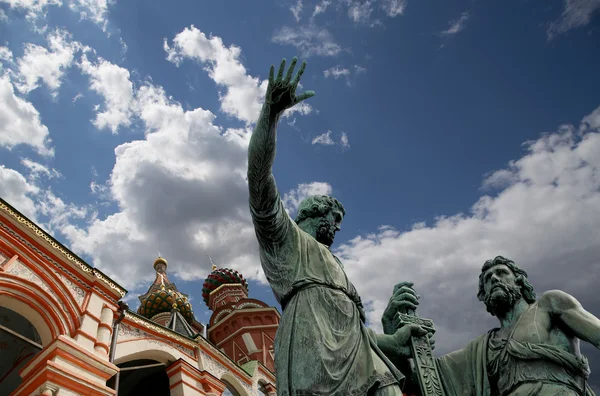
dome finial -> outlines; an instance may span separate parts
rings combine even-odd
[[[159,255],[159,257],[154,261],[153,266],[156,271],[160,273],[165,272],[167,267],[168,267],[168,263],[167,260],[160,256],[160,252]]]
[[[216,264],[213,262],[212,258],[208,255],[206,256],[209,258],[210,262],[212,265],[212,271],[216,270],[217,268]]]

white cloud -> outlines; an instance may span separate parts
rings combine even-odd
[[[554,22],[550,23],[547,29],[547,34],[549,40],[560,34],[565,33],[569,30],[588,25],[594,16],[597,15],[600,10],[600,0],[564,0],[564,9],[560,18]]]
[[[562,289],[577,297],[585,307],[596,302],[596,277],[590,275],[599,271],[600,241],[597,226],[600,220],[600,130],[587,128],[580,136],[574,126],[561,126],[556,133],[543,135],[538,140],[527,143],[527,153],[521,158],[509,163],[508,168],[494,173],[490,179],[502,180],[501,188],[493,195],[482,196],[472,205],[470,213],[438,217],[432,224],[416,223],[411,230],[403,232],[386,225],[373,233],[356,237],[335,249],[369,309],[368,318],[374,327],[380,329],[380,319],[395,284],[401,281],[414,281],[417,292],[422,295],[419,315],[434,319],[438,329],[436,351],[441,354],[463,347],[467,341],[497,325],[476,297],[479,271],[484,261],[500,254],[510,258],[527,271],[537,293],[554,288]]]
[[[382,8],[389,17],[395,17],[403,14],[406,8],[407,2],[406,0],[384,0],[382,4]]]
[[[300,14],[302,10],[303,7],[302,0],[297,0],[296,4],[290,7],[290,10],[294,16],[294,17],[298,23],[300,20]]]
[[[342,148],[346,149],[350,147],[349,140],[346,132],[342,132],[341,135],[340,140],[340,144],[342,147]]]
[[[14,88],[8,75],[0,76],[0,105],[0,146],[9,148],[22,144],[28,144],[37,150],[41,155],[50,156],[54,156],[54,151],[51,145],[48,128],[40,122],[40,114],[31,103],[15,95]]]
[[[135,111],[146,129],[145,139],[122,144],[115,149],[116,162],[108,182],[111,197],[118,203],[119,211],[104,218],[95,218],[85,227],[65,227],[61,229],[76,251],[87,254],[94,258],[94,264],[127,287],[134,287],[137,282],[144,282],[152,275],[151,264],[155,254],[146,247],[155,246],[169,259],[171,272],[187,279],[203,279],[211,269],[208,263],[198,262],[198,258],[209,254],[218,261],[243,271],[249,277],[254,277],[260,265],[256,258],[256,241],[247,210],[247,185],[245,180],[248,141],[251,131],[247,129],[224,130],[214,124],[215,116],[210,112],[200,108],[184,111],[181,105],[168,97],[162,88],[147,84],[137,90]],[[100,185],[94,182],[89,186],[93,193],[103,196],[108,192]],[[126,268],[119,264],[127,262]]]
[[[355,73],[358,74],[365,73],[367,70],[368,69],[359,65],[354,65]]]
[[[9,5],[9,7],[25,13],[27,18],[33,21],[45,16],[48,6],[54,5],[57,6],[62,6],[62,0],[0,0],[0,1]]]
[[[362,3],[356,2],[352,2],[349,7],[348,12],[349,17],[355,22],[365,23],[369,21],[373,10],[373,2],[368,0]]]
[[[83,47],[77,42],[71,41],[71,36],[65,31],[61,30],[57,30],[47,36],[48,45],[49,49],[35,44],[29,43],[25,45],[24,55],[17,60],[18,78],[15,84],[19,91],[26,94],[37,88],[40,80],[44,83],[55,97],[62,82],[61,80],[66,69],[71,66],[76,52]]]
[[[108,7],[112,0],[68,0],[68,6],[74,12],[79,13],[81,19],[88,19],[99,25],[103,31],[106,31],[108,12]],[[48,10],[50,6],[63,6],[62,0],[0,0],[0,3],[7,3],[9,7],[18,11],[25,13],[26,18],[35,24],[41,19],[45,18]],[[33,29],[43,32],[46,28],[37,26]]]
[[[321,2],[319,4],[315,5],[315,7],[311,18],[315,18],[316,16],[325,12],[331,3],[331,1],[327,0],[321,0]]]
[[[72,100],[72,103],[74,103],[80,99],[84,97],[85,96],[81,93],[79,93],[75,95]]]
[[[8,21],[8,17],[3,9],[0,9],[0,22],[4,22]]]
[[[33,184],[29,183],[23,175],[15,170],[0,165],[0,185],[2,187],[0,196],[10,204],[14,206],[27,217],[35,221],[37,219],[36,212],[36,205],[31,197],[39,192],[39,188]]]
[[[449,36],[454,35],[458,33],[463,30],[464,30],[466,23],[470,16],[469,12],[464,11],[459,18],[454,20],[449,23],[449,28],[439,33],[443,36]]]
[[[325,78],[327,78],[331,77],[335,79],[339,79],[341,77],[348,77],[350,74],[350,70],[341,66],[338,65],[330,68],[326,70],[323,71]]]
[[[72,11],[79,13],[81,19],[89,19],[101,27],[103,31],[106,31],[108,20],[108,7],[111,1],[107,0],[71,0],[69,6]]]
[[[29,179],[33,181],[38,180],[42,176],[43,176],[49,179],[57,178],[62,176],[59,171],[53,168],[50,168],[40,163],[31,160],[27,158],[23,158],[20,163],[28,169],[28,173]]]
[[[241,49],[233,45],[226,47],[220,37],[214,36],[207,37],[204,33],[192,26],[178,33],[174,39],[172,49],[165,38],[164,45],[168,60],[178,65],[186,58],[193,59],[205,64],[205,69],[217,85],[225,87],[225,93],[220,93],[221,110],[226,113],[248,123],[252,123],[256,121],[260,111],[266,90],[267,80],[260,81],[257,77],[250,76],[240,61]],[[304,114],[310,113],[311,107],[306,102],[287,113],[297,112]]]
[[[325,133],[317,136],[312,139],[312,145],[318,144],[328,146],[332,146],[338,144],[344,149],[350,148],[349,140],[346,132],[342,132],[340,135],[339,142],[334,141],[332,137],[332,132],[333,131],[329,130]]]
[[[331,137],[332,131],[327,131],[327,132],[314,138],[312,141],[312,144],[330,145],[334,145],[335,144],[332,138]]]
[[[342,47],[336,43],[333,37],[329,31],[311,24],[307,26],[300,26],[296,28],[285,26],[276,31],[272,38],[273,42],[284,45],[290,45],[295,47],[299,50],[302,57],[309,57],[314,55],[323,56],[335,56],[342,52]]]
[[[336,80],[342,78],[345,80],[348,86],[352,86],[352,79],[353,81],[352,75],[356,76],[357,74],[365,73],[367,69],[361,66],[357,65],[353,66],[352,70],[346,67],[339,65],[330,68],[323,71],[325,78],[332,78]]]
[[[133,101],[133,85],[130,79],[130,74],[128,70],[107,61],[101,58],[93,65],[84,54],[79,65],[84,74],[90,75],[90,89],[102,96],[104,100],[104,111],[97,113],[93,124],[99,129],[110,128],[113,134],[117,133],[120,126],[129,126],[131,122]]]
[[[291,216],[296,212],[302,200],[310,196],[317,195],[331,195],[332,191],[332,188],[330,184],[325,182],[310,182],[312,183],[300,184],[294,189],[284,194],[282,200],[286,209]]]

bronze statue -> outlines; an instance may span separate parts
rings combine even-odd
[[[416,325],[408,325],[387,335],[376,334],[365,326],[365,317],[361,301],[352,283],[348,280],[341,262],[329,250],[345,214],[343,206],[336,199],[325,196],[310,197],[301,202],[295,222],[291,219],[285,210],[279,195],[272,172],[276,148],[276,128],[280,117],[285,110],[315,94],[310,90],[296,97],[296,89],[306,66],[304,61],[293,80],[292,75],[297,61],[295,57],[284,77],[285,59],[281,64],[276,77],[271,66],[266,98],[249,145],[248,174],[250,209],[259,245],[262,268],[283,311],[274,346],[278,396],[327,396],[402,395],[403,376],[388,359],[410,356],[408,345],[411,336],[427,334],[426,330]]]
[[[494,259],[486,261],[479,277],[478,299],[485,303],[488,311],[499,320],[500,326],[470,342],[465,348],[435,359],[445,396],[506,396],[539,395],[594,396],[593,392],[586,382],[590,372],[587,360],[580,352],[579,339],[588,342],[600,349],[600,320],[585,310],[575,298],[564,292],[557,290],[547,291],[537,300],[532,286],[527,279],[527,274],[511,260],[499,256]],[[394,316],[416,309],[418,299],[411,282],[398,284],[382,318],[385,333],[396,332]],[[415,378],[406,360],[400,359],[398,366],[408,376],[407,389],[417,389]]]

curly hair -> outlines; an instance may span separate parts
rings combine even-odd
[[[295,221],[298,225],[302,221],[309,218],[316,218],[324,216],[331,210],[335,208],[338,209],[345,215],[345,210],[342,204],[335,198],[324,195],[314,195],[306,198],[300,203]]]
[[[532,286],[527,277],[527,273],[521,269],[511,260],[501,256],[498,256],[493,259],[485,261],[479,276],[479,288],[477,296],[480,301],[485,301],[484,278],[485,273],[491,268],[497,265],[506,265],[513,273],[516,279],[515,282],[521,289],[521,293],[526,302],[531,303],[536,302],[536,295]]]

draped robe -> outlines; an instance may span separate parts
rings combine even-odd
[[[274,348],[278,396],[315,396],[319,395],[364,396],[370,390],[394,384],[402,386],[404,377],[384,355],[376,344],[375,334],[365,326],[363,308],[356,290],[347,277],[341,263],[327,247],[299,228],[286,212],[276,190],[271,196],[261,197],[262,211],[257,211],[251,205],[250,209],[259,243],[260,256],[262,267],[276,298],[282,305],[283,311],[276,337]]]

